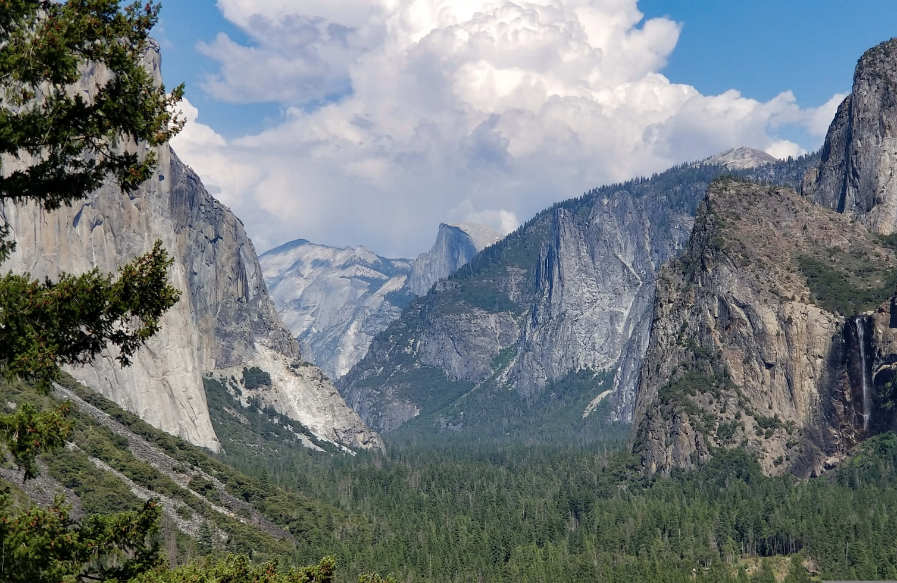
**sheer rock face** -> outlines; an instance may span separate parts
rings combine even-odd
[[[409,260],[383,258],[362,247],[340,249],[297,240],[262,254],[260,261],[265,279],[278,311],[286,325],[301,344],[304,353],[333,379],[340,377],[365,355],[373,337],[399,316],[403,307],[414,297],[407,287],[412,265]]]
[[[685,255],[663,267],[659,273],[650,343],[643,363],[634,418],[632,444],[649,472],[668,472],[675,467],[692,467],[710,456],[711,447],[731,447],[742,444],[758,455],[763,470],[769,474],[793,473],[804,477],[819,473],[867,435],[894,427],[894,415],[877,395],[893,375],[895,324],[890,323],[891,302],[885,303],[868,315],[841,314],[820,308],[800,263],[802,256],[824,261],[842,253],[873,264],[885,274],[897,267],[894,250],[881,244],[872,232],[844,216],[809,203],[792,190],[730,181],[713,184],[700,211]],[[869,403],[871,412],[867,424],[864,407]]]
[[[662,263],[682,248],[691,226],[691,216],[671,214],[661,227],[648,201],[627,195],[597,200],[586,220],[563,209],[555,210],[548,244],[542,248],[535,275],[536,297],[530,316],[521,329],[516,360],[511,372],[517,391],[525,395],[537,392],[550,382],[562,378],[570,372],[586,369],[618,371],[614,390],[610,398],[612,414],[616,420],[628,421],[632,415],[634,383],[647,339],[645,332],[651,321],[655,273]]]
[[[640,365],[649,344],[656,272],[665,261],[680,254],[689,238],[697,205],[704,196],[709,181],[725,172],[777,183],[799,184],[807,168],[819,160],[809,158],[762,164],[754,169],[733,170],[721,164],[696,163],[677,167],[651,178],[601,188],[540,213],[519,230],[478,254],[466,269],[436,284],[426,295],[412,302],[400,318],[374,339],[367,355],[337,383],[341,393],[367,423],[379,430],[390,431],[418,416],[413,431],[472,430],[480,424],[535,419],[552,391],[579,391],[563,406],[580,407],[574,417],[592,422],[599,417],[587,405],[610,388],[612,392],[602,401],[601,420],[631,421]],[[613,373],[613,386],[591,385],[571,376],[585,371]]]
[[[270,373],[275,382],[262,399],[304,424],[320,437],[352,447],[380,446],[379,440],[344,403],[327,378],[296,366],[300,357],[298,345],[280,321],[268,296],[255,252],[238,218],[206,192],[196,175],[179,161],[169,147],[157,148],[158,167],[154,176],[136,191],[126,195],[110,183],[74,205],[48,214],[32,204],[16,206],[6,202],[0,209],[0,215],[11,227],[18,247],[3,269],[31,273],[35,278],[56,277],[62,272],[79,273],[95,268],[111,273],[135,256],[150,250],[158,238],[175,260],[169,274],[172,284],[183,292],[181,300],[163,317],[162,331],[139,350],[130,367],[121,370],[111,349],[104,352],[91,365],[69,370],[76,378],[163,430],[215,451],[221,448],[210,421],[202,381],[202,373],[257,365]],[[160,80],[158,50],[148,53],[147,64]],[[82,81],[84,91],[89,93],[93,72]],[[15,165],[4,159],[4,171],[11,171]]]
[[[472,223],[462,223],[458,225],[440,224],[436,242],[430,251],[420,255],[415,259],[409,283],[411,291],[417,295],[425,295],[436,282],[447,277],[472,259],[478,252],[502,239],[502,235],[486,226]]]
[[[442,224],[433,248],[413,261],[381,257],[362,247],[340,249],[311,243],[300,239],[264,253],[260,258],[264,277],[282,319],[299,342],[304,353],[333,379],[343,376],[366,354],[373,338],[387,327],[417,295],[425,294],[436,281],[443,279],[471,260],[479,251],[503,238],[491,228],[473,223],[463,223],[457,226]]]
[[[676,253],[687,239],[692,220],[687,213],[671,212],[664,204],[620,192],[610,197],[593,197],[578,211],[558,208],[536,217],[519,237],[496,248],[503,256],[492,265],[473,263],[473,274],[438,282],[426,296],[418,300],[372,344],[369,354],[338,383],[341,393],[366,422],[381,431],[392,431],[421,413],[436,413],[442,426],[471,426],[473,417],[490,415],[489,402],[447,405],[437,392],[462,396],[468,391],[513,390],[523,402],[535,402],[547,385],[579,370],[616,371],[615,389],[609,399],[613,419],[627,421],[631,416],[635,382],[640,361],[646,347],[653,303],[654,274],[661,263]]]
[[[15,206],[6,202],[0,210],[3,220],[11,226],[18,247],[2,268],[16,272],[30,272],[34,278],[56,278],[61,272],[82,273],[96,267],[102,272],[112,272],[135,256],[149,251],[156,239],[162,239],[164,248],[177,257],[170,271],[171,283],[181,291],[190,290],[190,275],[183,262],[177,260],[178,244],[174,224],[167,207],[171,181],[161,181],[158,174],[129,197],[112,186],[105,186],[74,206],[47,213],[32,204]],[[189,293],[182,298],[163,318],[161,331],[139,350],[129,368],[119,368],[113,349],[107,349],[89,366],[68,370],[75,377],[157,427],[194,443],[217,451],[219,445],[208,415],[201,375],[203,368],[196,346],[200,335],[194,326]],[[159,169],[163,176],[171,163],[170,152],[162,148],[159,152]]]
[[[893,172],[897,165],[897,37],[868,50],[859,61],[855,71],[852,94],[842,102],[830,127],[822,151],[822,162],[818,170],[806,178],[802,193],[818,204],[838,211],[858,220],[877,233],[888,234],[897,231],[897,175]]]
[[[263,273],[254,249],[239,219],[207,193],[196,175],[175,158],[171,167],[173,187],[169,205],[186,269],[190,276],[190,290],[194,323],[199,332],[197,348],[203,372],[239,374],[243,367],[257,366],[270,373],[274,381],[271,389],[260,390],[258,396],[280,412],[301,422],[318,436],[351,447],[380,447],[379,437],[367,429],[355,413],[347,407],[328,378],[318,368],[302,366],[299,346],[287,327],[282,324],[265,284]]]

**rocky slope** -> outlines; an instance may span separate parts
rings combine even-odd
[[[169,560],[181,564],[202,552],[202,530],[210,529],[215,550],[232,553],[252,554],[256,559],[265,560],[299,551],[323,555],[335,544],[337,531],[343,537],[364,520],[292,490],[287,492],[254,475],[255,465],[248,474],[236,469],[235,452],[252,448],[256,456],[286,450],[302,450],[301,437],[288,430],[296,427],[283,417],[254,408],[243,410],[244,416],[230,408],[226,409],[241,418],[252,438],[249,444],[235,444],[235,433],[220,421],[229,414],[221,409],[221,396],[210,390],[209,403],[214,425],[223,439],[226,454],[217,456],[152,427],[64,374],[50,398],[53,402],[71,401],[74,426],[65,448],[41,456],[39,478],[22,483],[22,473],[8,467],[0,468],[0,486],[9,487],[17,504],[51,505],[56,495],[63,491],[76,519],[89,515],[135,510],[152,497],[163,503],[159,541]],[[0,385],[0,402],[5,413],[11,411],[10,403],[47,401],[21,382]],[[230,399],[226,403],[239,409],[237,401]],[[338,447],[326,444],[332,452]]]
[[[300,239],[264,253],[260,258],[264,277],[281,318],[300,343],[304,353],[333,379],[341,377],[365,355],[373,337],[399,316],[402,310],[415,297],[424,293],[437,281],[446,277],[471,260],[479,251],[501,239],[501,235],[488,227],[473,223],[463,223],[457,226],[441,224],[434,248],[412,261],[378,256],[363,247],[340,249],[311,243]]]
[[[693,214],[710,180],[725,172],[739,172],[759,179],[796,184],[816,159],[811,157],[744,170],[730,170],[719,164],[683,165],[656,176],[597,189],[544,211],[414,302],[397,321],[375,338],[367,355],[338,384],[341,393],[366,422],[381,431],[392,431],[415,418],[408,431],[477,430],[505,435],[515,428],[523,435],[553,427],[577,433],[605,421],[628,421],[632,414],[637,373],[648,341],[656,271],[664,261],[679,254],[691,230]]]
[[[3,269],[29,272],[36,277],[56,277],[61,271],[79,273],[95,267],[108,272],[149,249],[158,238],[175,259],[170,275],[174,285],[184,292],[181,301],[164,317],[162,332],[138,352],[130,368],[120,369],[109,351],[98,357],[92,365],[70,371],[76,378],[165,431],[216,451],[220,447],[209,418],[201,375],[205,372],[240,375],[244,367],[259,367],[269,373],[273,382],[256,389],[261,400],[304,424],[319,437],[353,447],[379,446],[379,438],[346,406],[330,382],[315,367],[302,367],[298,345],[279,319],[266,289],[255,251],[238,218],[206,192],[196,174],[180,162],[168,146],[157,150],[159,163],[155,176],[128,196],[109,184],[71,207],[46,214],[33,205],[2,205],[0,216],[13,230],[18,248]],[[157,50],[146,59],[159,80],[160,57]],[[83,79],[84,91],[89,91],[93,78]]]
[[[710,457],[713,448],[741,445],[757,455],[766,474],[814,475],[846,453],[860,439],[895,426],[890,384],[897,331],[890,317],[897,259],[892,240],[884,240],[850,218],[808,202],[791,189],[764,186],[728,179],[714,182],[703,202],[686,253],[659,271],[650,344],[642,368],[633,425],[633,449],[641,454],[646,470],[668,472],[674,467],[691,467]]]
[[[462,223],[458,225],[444,224],[440,224],[436,242],[429,252],[419,255],[414,261],[409,286],[412,292],[418,296],[426,294],[437,281],[445,278],[470,261],[479,251],[503,239],[501,234],[486,226],[473,223]]]

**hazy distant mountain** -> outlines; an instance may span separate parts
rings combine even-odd
[[[414,260],[382,258],[364,247],[342,249],[316,244],[300,239],[266,252],[260,258],[264,278],[281,317],[303,348],[303,352],[333,379],[343,375],[365,355],[373,337],[399,316],[402,310],[417,294],[424,293],[437,281],[446,277],[468,262],[483,248],[501,239],[501,235],[488,227],[472,223],[456,225],[440,224],[436,242],[431,250]]]
[[[425,295],[436,281],[443,279],[471,260],[478,252],[502,239],[501,234],[486,226],[473,223],[462,223],[458,225],[444,224],[440,224],[436,242],[429,252],[419,255],[414,262],[410,283],[411,290],[417,295]]]
[[[778,159],[763,151],[752,148],[744,147],[737,147],[712,156],[698,163],[702,164],[719,165],[731,170],[741,170],[753,168],[767,164],[778,162]]]

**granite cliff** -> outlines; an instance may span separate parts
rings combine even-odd
[[[895,427],[893,385],[897,353],[893,296],[897,282],[893,234],[897,229],[897,139],[897,38],[868,50],[857,63],[852,94],[842,102],[829,129],[817,166],[808,170],[801,182],[801,198],[792,192],[739,183],[719,184],[709,192],[685,257],[664,268],[658,289],[649,351],[642,370],[632,440],[648,471],[668,471],[674,467],[690,467],[711,455],[712,448],[741,444],[758,454],[765,472],[813,475],[830,466],[866,437]]]
[[[381,431],[393,431],[413,420],[403,431],[431,432],[476,430],[481,434],[532,436],[583,435],[607,422],[628,422],[632,416],[637,375],[650,332],[655,273],[664,261],[680,254],[691,230],[695,210],[711,180],[724,172],[739,173],[761,180],[798,184],[806,169],[817,162],[813,156],[747,169],[730,169],[723,163],[685,164],[653,177],[600,188],[545,210],[498,243],[479,253],[472,261],[408,306],[400,318],[375,338],[367,354],[338,384],[341,394],[369,425]]]
[[[852,93],[841,103],[827,134],[821,154],[821,164],[804,178],[803,194],[818,204],[835,210],[859,221],[877,233],[888,234],[897,230],[897,178],[894,171],[897,166],[897,37],[870,49],[860,58],[855,71]]]
[[[451,225],[443,223],[439,227],[436,241],[430,251],[420,255],[414,260],[409,285],[412,292],[418,296],[425,295],[436,282],[447,277],[458,269],[472,260],[474,256],[485,248],[502,240],[501,234],[486,226],[474,223],[462,223],[458,225]]]
[[[425,294],[435,282],[446,277],[471,260],[478,252],[502,238],[500,234],[488,227],[473,223],[457,225],[440,224],[436,242],[431,250],[412,260],[383,258],[362,247],[342,249],[296,240],[264,253],[260,258],[264,277],[281,318],[299,342],[304,353],[333,379],[341,377],[365,355],[374,336],[386,328],[417,295]]]
[[[3,269],[29,272],[35,277],[56,277],[61,271],[79,273],[95,267],[110,273],[138,254],[148,251],[158,238],[175,260],[170,273],[172,284],[184,292],[181,301],[164,317],[162,331],[138,352],[131,367],[120,369],[109,350],[91,365],[68,371],[76,378],[163,430],[213,450],[221,448],[210,422],[202,379],[202,374],[241,375],[243,368],[257,366],[269,373],[273,381],[255,391],[260,400],[302,423],[319,438],[354,447],[380,446],[379,438],[346,406],[330,382],[315,367],[301,366],[299,347],[279,319],[265,286],[255,251],[238,218],[206,192],[197,176],[177,158],[168,146],[156,149],[159,162],[155,175],[134,193],[126,194],[109,184],[73,206],[47,214],[33,205],[2,205],[0,216],[12,228],[18,248]],[[147,54],[147,64],[159,80],[160,55],[157,48]],[[79,89],[87,93],[103,72],[91,71],[81,82]],[[5,172],[14,167],[5,163]]]
[[[714,448],[741,445],[757,455],[765,473],[817,474],[868,435],[894,426],[888,374],[897,355],[890,352],[897,332],[889,323],[897,262],[893,241],[884,239],[847,217],[810,203],[793,190],[726,179],[712,184],[702,205],[685,255],[667,264],[659,273],[649,349],[643,363],[633,424],[633,445],[649,472],[668,472],[675,467],[691,467],[709,458]]]

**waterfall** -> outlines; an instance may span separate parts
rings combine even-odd
[[[855,322],[860,350],[863,399],[863,429],[868,430],[869,421],[871,416],[871,402],[869,396],[868,390],[867,371],[865,349],[865,320],[863,316],[855,316]]]

